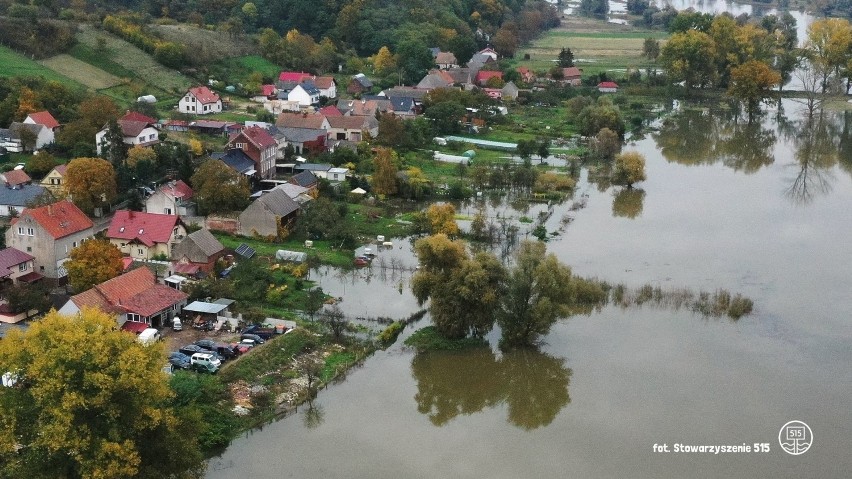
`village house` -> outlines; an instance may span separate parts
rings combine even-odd
[[[383,97],[368,95],[364,95],[361,100],[351,100],[348,105],[348,109],[344,116],[375,116],[379,113],[392,112],[393,106],[391,102],[387,98]]]
[[[294,175],[289,179],[289,183],[308,189],[308,195],[314,196],[317,189],[318,183],[318,178],[310,171],[303,171]]]
[[[326,130],[320,129],[276,127],[274,135],[278,146],[277,155],[277,159],[282,161],[286,156],[286,150],[288,146],[292,147],[294,153],[298,155],[311,153],[316,154],[326,151]]]
[[[169,258],[174,244],[186,237],[186,229],[184,224],[177,215],[172,215],[138,212],[126,210],[119,210],[115,214],[107,232],[106,237],[124,254],[139,260],[146,260],[160,258]]]
[[[304,205],[305,203],[310,202],[313,198],[310,194],[312,190],[292,183],[283,183],[274,187],[273,190],[281,190],[300,205]]]
[[[7,187],[11,186],[13,187],[21,185],[29,184],[33,181],[28,174],[22,169],[18,169],[16,170],[11,170],[7,172],[0,173],[0,181]]]
[[[597,86],[599,92],[604,93],[617,93],[619,87],[616,82],[608,81],[600,82]]]
[[[334,167],[330,164],[310,163],[303,163],[295,165],[294,170],[297,173],[304,171],[309,171],[314,174],[318,178],[327,179],[327,172]]]
[[[535,73],[528,68],[522,66],[515,69],[520,74],[521,79],[524,83],[531,84],[536,81],[536,77]]]
[[[354,142],[359,142],[363,140],[364,132],[375,138],[378,134],[378,120],[373,116],[342,116],[340,117],[330,117],[325,120],[329,126],[327,129],[328,133],[328,138],[334,140],[348,140]]]
[[[317,114],[299,113],[283,112],[278,117],[274,126],[281,128],[299,128],[310,129],[329,130],[329,122],[325,116]]]
[[[502,99],[502,91],[501,89],[491,88],[484,88],[483,90],[486,95],[490,98],[498,100]]]
[[[25,124],[31,124],[42,125],[50,130],[54,133],[58,132],[60,128],[60,124],[52,115],[49,111],[39,111],[27,115],[23,122]]]
[[[0,185],[0,216],[8,217],[16,215],[34,200],[47,192],[45,188],[40,185],[26,184],[11,185],[7,184],[4,186]]]
[[[138,145],[144,147],[149,147],[159,142],[159,132],[156,128],[158,124],[157,120],[137,112],[128,112],[116,121],[121,130],[123,138],[123,143],[131,147]],[[105,125],[102,130],[96,134],[96,147],[98,155],[102,154],[102,150],[106,141],[105,137],[109,129],[109,125]]]
[[[559,83],[575,86],[582,86],[582,70],[576,67],[567,67],[562,69],[562,78]]]
[[[188,235],[173,248],[171,259],[178,264],[187,265],[195,265],[202,271],[209,274],[214,270],[214,265],[221,257],[225,255],[225,249],[221,242],[207,229],[201,229]]]
[[[265,84],[260,86],[259,92],[251,98],[253,102],[263,103],[275,97],[277,93],[277,89],[276,85],[272,84]]]
[[[358,95],[372,91],[373,83],[362,73],[358,73],[352,77],[351,81],[347,87],[347,93],[354,95]]]
[[[55,138],[54,131],[44,125],[18,122],[12,122],[8,129],[20,139],[23,150],[28,151],[38,151],[47,146],[55,142]],[[26,136],[25,129],[29,134],[29,140]]]
[[[435,62],[439,69],[445,70],[458,67],[458,61],[453,53],[449,52],[439,52],[435,58]]]
[[[210,154],[211,159],[221,161],[227,166],[238,173],[245,176],[249,183],[255,178],[255,165],[252,159],[247,156],[242,150],[236,149],[232,149],[224,152],[214,152]]]
[[[201,115],[223,112],[223,104],[219,95],[205,86],[198,86],[189,89],[181,99],[178,105],[178,110],[182,113]]]
[[[287,93],[287,100],[291,102],[297,102],[302,107],[318,105],[320,100],[320,92],[311,81],[307,81],[299,84]]]
[[[90,289],[71,297],[58,312],[64,315],[76,315],[84,308],[95,308],[107,313],[115,315],[118,325],[122,326],[127,322],[140,323],[156,328],[171,324],[171,320],[180,313],[182,307],[186,305],[188,296],[179,290],[157,283],[154,273],[146,267],[139,267],[128,272],[97,285]]]
[[[318,76],[313,79],[314,85],[320,92],[320,96],[329,99],[333,99],[337,97],[337,86],[336,82],[334,78],[330,76]]]
[[[282,230],[290,227],[298,214],[299,204],[293,200],[283,191],[274,189],[268,193],[262,195],[248,206],[239,216],[240,234],[246,236],[281,237]]]
[[[59,198],[65,196],[64,184],[67,168],[66,164],[56,166],[44,177],[40,183],[42,186],[51,191],[55,198]]]
[[[326,179],[333,183],[338,182],[346,181],[346,178],[350,171],[346,168],[336,167],[331,167],[326,173]]]
[[[226,145],[226,149],[238,149],[243,151],[254,163],[257,176],[262,179],[269,179],[275,177],[275,164],[278,148],[278,144],[273,136],[266,130],[256,126],[245,128],[241,131],[232,135],[229,139]]]
[[[503,73],[500,71],[492,71],[482,70],[477,73],[474,81],[476,85],[483,87],[487,86],[488,81],[495,78],[502,81]]]
[[[196,205],[192,200],[194,193],[192,189],[186,183],[181,180],[169,182],[160,186],[155,193],[148,197],[145,202],[145,208],[147,213],[155,213],[169,215],[194,216],[196,211]]]
[[[430,70],[427,74],[416,86],[417,89],[425,90],[429,90],[441,88],[446,88],[454,85],[455,81],[451,74],[443,70]]]
[[[511,81],[507,83],[502,87],[501,92],[502,99],[516,100],[518,96],[519,92],[519,88],[515,84],[515,83]]]
[[[0,291],[4,290],[9,286],[32,282],[41,279],[41,275],[35,272],[34,256],[12,247],[9,247],[4,249],[0,250]]]
[[[6,245],[35,256],[34,264],[37,272],[49,278],[61,278],[68,274],[61,265],[67,260],[69,252],[84,241],[92,238],[94,234],[93,223],[79,208],[69,201],[63,200],[46,206],[23,209],[18,218],[13,219],[11,226],[6,232]]]

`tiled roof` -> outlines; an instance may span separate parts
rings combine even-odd
[[[118,120],[117,122],[120,127],[122,131],[122,135],[126,137],[135,137],[139,135],[144,129],[152,125],[151,123],[143,121],[129,120]]]
[[[426,90],[409,87],[395,87],[385,90],[382,94],[388,98],[401,97],[406,97],[415,99],[419,100],[424,98],[428,92]]]
[[[18,122],[14,122],[10,124],[9,128],[16,136],[16,137],[20,138],[20,133],[19,133],[22,129],[26,129],[33,133],[33,134],[37,136],[41,133],[42,129],[46,128],[45,126],[38,124],[30,124]]]
[[[284,183],[276,186],[272,190],[280,190],[286,193],[291,199],[295,199],[301,195],[309,192],[309,189],[295,184],[289,183]]]
[[[54,167],[54,169],[56,172],[63,176],[66,174],[67,168],[67,164],[56,165],[58,166]]]
[[[304,79],[308,79],[313,78],[311,74],[303,72],[286,72],[282,71],[279,75],[279,81],[287,81],[300,82],[304,80]]]
[[[330,128],[338,129],[353,130],[371,129],[377,121],[374,116],[342,116],[340,117],[331,117],[327,118]]]
[[[336,106],[332,105],[328,105],[320,109],[319,112],[322,115],[327,117],[330,116],[342,116],[341,112]]]
[[[437,70],[430,71],[417,85],[417,88],[422,89],[429,89],[444,88],[454,83],[453,78],[444,72]]]
[[[214,255],[225,249],[221,242],[206,229],[201,229],[188,235],[185,241],[191,241],[205,254],[209,257]]]
[[[486,83],[489,79],[493,78],[497,78],[502,79],[503,73],[500,71],[486,71],[482,70],[484,71],[479,71],[476,75],[475,82],[482,84]]]
[[[281,217],[285,217],[298,210],[299,208],[299,204],[289,197],[284,191],[278,190],[272,190],[255,201],[262,204],[271,212],[275,215]]]
[[[280,127],[299,128],[322,129],[325,118],[325,116],[317,114],[306,114],[298,113],[282,112],[279,116],[275,125]]]
[[[600,88],[618,88],[618,87],[617,83],[609,81],[605,81],[607,82],[601,82],[597,85],[599,89]]]
[[[439,52],[435,59],[435,64],[457,64],[458,62],[454,54],[450,52]]]
[[[255,168],[255,162],[249,157],[241,149],[233,149],[223,152],[217,152],[210,155],[215,160],[220,160],[232,169],[241,174],[245,174]]]
[[[93,222],[75,205],[66,199],[50,205],[34,208],[26,208],[19,217],[23,218],[28,216],[32,218],[55,239],[61,238],[74,233],[93,227]]]
[[[359,73],[352,77],[355,81],[362,85],[362,87],[369,88],[373,86],[373,83],[363,73]]]
[[[264,150],[268,148],[277,146],[275,139],[265,129],[255,126],[254,126],[243,129],[240,133],[233,135],[229,141],[229,144],[236,138],[240,136],[244,137],[253,144],[260,150]]]
[[[161,186],[159,190],[175,198],[179,198],[187,200],[193,197],[194,191],[186,183],[181,180],[167,183]]]
[[[563,77],[566,79],[576,78],[580,78],[582,74],[581,70],[576,67],[568,67],[563,69]]]
[[[4,249],[0,250],[0,277],[6,278],[14,272],[12,268],[35,258],[31,255],[11,247]]]
[[[119,117],[119,121],[132,121],[145,122],[150,124],[154,124],[158,123],[158,120],[135,111],[128,111],[125,115],[120,118]]]
[[[261,95],[265,96],[269,96],[275,94],[276,90],[276,86],[273,84],[264,84],[266,85],[261,85],[260,91]]]
[[[201,104],[215,103],[220,100],[219,95],[211,90],[205,86],[197,86],[199,87],[190,88],[189,91]]]
[[[123,311],[118,307],[112,304],[95,288],[92,288],[69,298],[77,307],[81,309],[85,307],[95,308],[108,313],[120,314]]]
[[[16,186],[0,186],[0,205],[5,205],[19,207],[24,207],[34,199],[40,196],[46,191],[44,187],[38,184],[21,184]]]
[[[321,76],[314,78],[314,83],[317,88],[322,89],[328,89],[332,87],[335,83],[334,77],[329,76]]]
[[[313,142],[319,140],[323,140],[326,136],[326,130],[321,129],[299,128],[277,128],[278,132],[277,136],[282,137],[289,142],[298,143]]]
[[[171,238],[174,228],[180,221],[178,216],[130,211],[126,210],[120,210],[115,213],[106,236],[112,239],[137,240],[147,246],[151,246],[157,243],[167,243]]]
[[[170,307],[188,297],[185,293],[163,285],[157,284],[153,273],[149,268],[140,267],[109,280],[70,298],[80,308],[85,306],[96,307],[109,313],[128,312],[148,316]]]
[[[32,181],[30,177],[22,170],[12,170],[1,174],[5,183],[13,186],[28,183]]]
[[[154,284],[144,291],[130,298],[123,303],[122,307],[129,312],[145,316],[149,316],[166,309],[183,300],[188,297],[185,293],[170,287],[159,284]],[[137,268],[140,269],[148,269],[146,268]]]
[[[43,125],[48,128],[53,129],[59,127],[60,125],[56,119],[52,115],[49,111],[42,111],[38,112],[30,113],[28,116],[34,123]]]

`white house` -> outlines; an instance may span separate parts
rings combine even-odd
[[[337,97],[337,87],[336,82],[334,78],[330,76],[319,76],[314,79],[314,83],[315,87],[319,90],[320,96],[328,98],[333,99]]]
[[[346,180],[346,176],[350,171],[346,168],[342,168],[334,167],[336,168],[331,168],[327,171],[326,175],[326,179],[332,182],[338,182]]]
[[[145,147],[151,146],[159,142],[159,132],[155,126],[158,121],[136,112],[129,112],[116,121],[121,129],[123,137],[123,143],[131,147],[138,145]],[[103,129],[96,134],[96,146],[98,155],[101,154],[106,135],[108,131],[108,125],[105,125]]]
[[[54,132],[49,128],[40,124],[14,122],[10,124],[9,130],[13,132],[13,136],[16,135],[22,140],[22,146],[26,147],[23,149],[32,149],[32,151],[37,151],[54,142]],[[34,145],[25,145],[21,134],[22,130],[29,130],[35,140]]]
[[[287,97],[288,101],[297,101],[300,106],[310,106],[319,104],[320,92],[312,83],[305,82],[296,86],[289,92]]]
[[[220,96],[205,86],[197,86],[199,87],[190,88],[179,102],[178,110],[183,113],[202,115],[207,114],[222,112],[222,102]]]

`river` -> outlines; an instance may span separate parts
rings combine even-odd
[[[705,318],[686,311],[608,308],[558,323],[538,351],[502,354],[495,348],[477,352],[416,354],[398,344],[371,357],[342,382],[320,392],[311,415],[306,409],[237,439],[221,457],[211,460],[207,478],[409,478],[627,477],[636,478],[728,477],[841,478],[852,472],[849,442],[852,437],[852,319],[849,269],[852,259],[852,116],[849,112],[807,122],[800,106],[785,102],[785,112],[796,121],[778,123],[770,113],[759,126],[733,121],[729,113],[701,108],[685,109],[661,123],[659,131],[626,146],[646,154],[648,179],[639,186],[644,193],[625,196],[620,189],[580,182],[577,194],[587,194],[587,207],[568,213],[568,203],[556,207],[547,230],[557,229],[564,214],[575,218],[547,247],[579,274],[637,286],[648,282],[662,286],[713,290],[720,287],[745,294],[755,300],[755,313],[738,321]],[[406,283],[409,273],[374,267],[369,276],[337,275],[328,270],[313,273],[329,293],[346,298],[341,305],[355,316],[402,316],[418,310]],[[800,456],[789,455],[779,447],[779,430],[790,420],[807,422],[813,433],[812,448]],[[654,444],[676,445],[749,445],[767,442],[770,452],[732,453],[654,453]],[[391,253],[401,265],[411,262],[410,243],[398,241]],[[494,200],[488,211],[514,211]],[[428,317],[404,332],[428,324]],[[534,217],[541,205],[524,214]]]

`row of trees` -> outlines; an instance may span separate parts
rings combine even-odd
[[[438,233],[417,241],[415,248],[420,267],[412,280],[412,289],[416,298],[422,304],[430,300],[429,311],[439,333],[447,338],[456,339],[471,336],[481,337],[492,329],[496,321],[502,331],[501,347],[508,348],[533,345],[540,337],[548,332],[557,319],[591,311],[605,300],[606,294],[600,284],[577,277],[551,253],[547,255],[544,243],[531,241],[522,242],[514,258],[514,265],[508,269],[492,254],[487,252],[469,253],[463,242],[451,239],[446,234]]]

